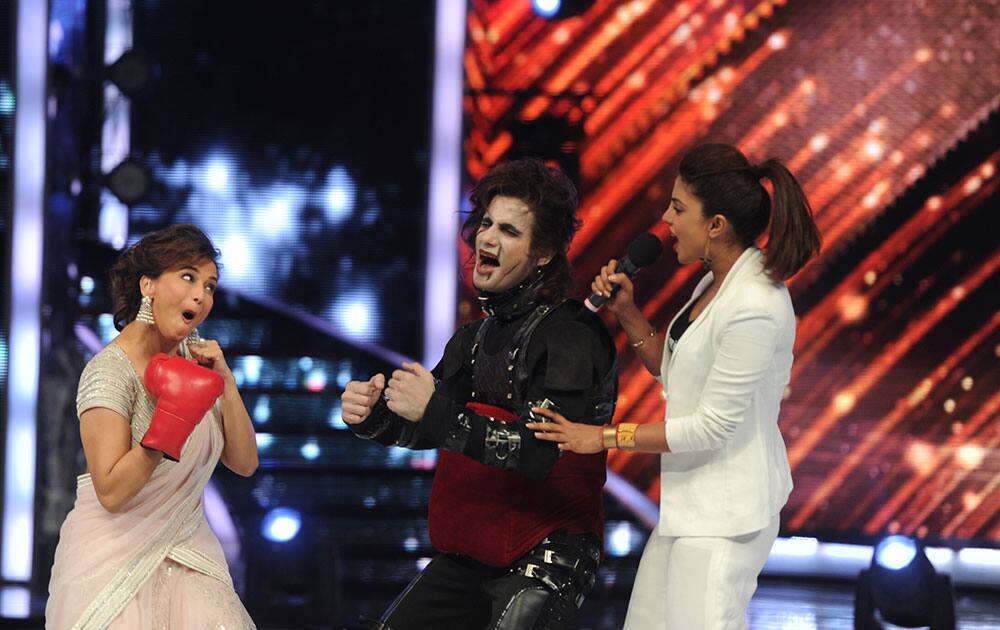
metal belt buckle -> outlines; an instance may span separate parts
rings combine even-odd
[[[485,442],[486,448],[493,453],[493,455],[498,461],[502,461],[506,459],[508,455],[508,448],[506,438],[506,436],[501,437],[495,432],[487,435]],[[504,445],[502,449],[500,448],[501,444]]]
[[[521,436],[517,433],[509,432],[505,429],[498,429],[488,433],[485,442],[486,450],[490,452],[497,461],[504,462],[513,454],[519,450],[521,445]]]

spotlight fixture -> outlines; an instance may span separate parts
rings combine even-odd
[[[130,98],[134,97],[145,89],[149,82],[151,74],[149,64],[144,54],[133,49],[124,52],[108,69],[108,79],[117,86],[122,93]]]
[[[903,627],[929,627],[933,630],[955,630],[954,595],[949,576],[938,574],[927,557],[922,543],[904,536],[893,535],[884,539],[876,546],[869,569],[860,572],[856,584],[854,619],[856,630],[882,630],[883,622]]]
[[[135,158],[126,158],[106,175],[106,185],[111,191],[123,204],[132,205],[139,202],[145,197],[149,190],[151,179],[151,175],[147,167]]]

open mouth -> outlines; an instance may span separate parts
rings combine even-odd
[[[182,311],[182,316],[186,322],[186,323],[190,323],[194,320],[195,316],[195,312],[188,310]]]
[[[480,251],[478,258],[478,262],[477,266],[480,272],[487,272],[499,267],[499,259],[492,255]]]

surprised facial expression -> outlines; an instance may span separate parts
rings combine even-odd
[[[218,269],[214,262],[208,260],[165,271],[155,279],[142,278],[145,285],[143,293],[153,297],[153,307],[154,321],[161,334],[167,339],[181,340],[206,319],[214,304],[214,296],[218,281]]]

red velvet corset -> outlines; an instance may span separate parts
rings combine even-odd
[[[508,567],[553,531],[562,530],[572,534],[592,533],[602,538],[604,517],[602,489],[606,479],[606,453],[583,455],[568,453],[562,454],[545,480],[532,480],[518,473],[489,467],[459,453],[441,449],[439,456],[429,507],[429,527],[431,542],[439,552],[463,554],[491,566]],[[467,407],[479,415],[492,417],[503,422],[515,422],[519,419],[509,410],[479,403],[467,403]]]

